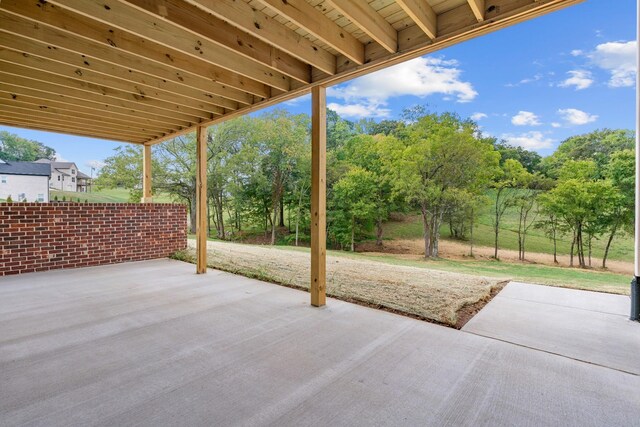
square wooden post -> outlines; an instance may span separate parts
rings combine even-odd
[[[197,126],[196,170],[196,243],[197,273],[200,274],[206,273],[207,269],[206,260],[207,262],[207,233],[208,231],[207,222],[207,131],[206,126]]]
[[[143,203],[152,203],[152,189],[151,152],[151,145],[144,145],[143,148],[143,195],[141,201]]]
[[[324,87],[317,86],[312,88],[312,131],[311,135],[312,155],[311,209],[311,280],[310,289],[312,305],[318,307],[326,304],[326,91]]]

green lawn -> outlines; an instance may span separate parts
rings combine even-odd
[[[91,192],[84,193],[74,192],[68,192],[51,190],[50,195],[50,199],[53,200],[57,196],[60,201],[65,197],[67,201],[76,201],[80,198],[80,202],[99,203],[124,203],[129,202],[129,191],[124,188],[114,188],[110,189],[104,188],[99,190],[94,188]],[[168,195],[164,194],[154,195],[154,202],[169,203],[173,201]]]
[[[423,236],[422,221],[420,215],[416,213],[410,216],[408,221],[390,221],[385,224],[383,236],[387,239],[419,239]],[[501,249],[518,250],[517,228],[518,224],[518,215],[515,209],[509,209],[503,216],[499,238],[499,245]],[[492,223],[491,205],[488,205],[477,220],[474,230],[474,245],[494,247],[494,233]],[[614,240],[610,249],[609,258],[622,261],[633,261],[634,255],[633,236],[620,234]],[[532,227],[527,234],[526,247],[526,252],[553,253],[553,243],[545,236],[543,232]],[[558,238],[558,254],[570,254],[571,236],[566,235]],[[606,243],[606,238],[602,237],[594,241],[593,256],[597,258],[602,257]],[[444,224],[441,228],[441,237],[450,238],[449,224]]]

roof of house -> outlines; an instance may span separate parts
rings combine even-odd
[[[32,162],[16,162],[12,161],[8,162],[0,163],[0,174],[15,175],[49,176],[51,175],[51,170],[49,164],[44,164]]]
[[[91,177],[90,176],[85,174],[80,171],[77,172],[77,177],[80,179],[91,179]]]
[[[54,161],[47,159],[42,159],[36,160],[36,163],[45,163],[50,164],[52,169],[69,169],[73,167],[77,167],[74,162],[62,162]]]

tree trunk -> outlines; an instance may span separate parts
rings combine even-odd
[[[299,226],[301,211],[302,197],[303,193],[304,192],[300,191],[299,198],[296,215],[295,226],[295,246],[298,246],[299,242]]]
[[[383,222],[381,217],[378,217],[376,223],[376,246],[382,246],[383,226]]]
[[[426,206],[422,205],[421,208],[423,223],[423,233],[425,252],[424,257],[429,259],[430,253],[430,226],[429,222],[428,213]]]
[[[276,200],[273,206],[273,218],[271,230],[271,245],[275,245],[276,237],[276,222],[278,219],[278,210],[279,204],[277,200]]]
[[[191,197],[189,201],[189,205],[190,225],[190,230],[192,234],[196,234],[196,204],[195,195],[191,195]]]
[[[355,252],[355,218],[356,217],[352,216],[351,236],[351,252]]]
[[[494,228],[495,237],[494,244],[494,258],[498,260],[498,250],[499,228],[500,217],[499,210],[499,202],[501,193],[501,189],[497,190],[496,199],[495,209]]]
[[[573,236],[571,245],[570,254],[570,267],[573,267],[574,265],[574,249],[576,241],[576,232],[574,229],[573,234]]]
[[[280,197],[280,208],[279,206],[280,212],[279,211],[280,216],[279,221],[279,226],[281,227],[285,227],[284,218],[284,198],[282,194]]]
[[[470,257],[474,258],[473,249],[473,241],[474,221],[474,215],[473,208],[471,212],[470,225]]]
[[[556,230],[554,226],[552,233],[553,233],[553,250],[554,264],[558,264],[557,255],[557,243]]]
[[[612,230],[611,234],[609,236],[605,249],[602,262],[602,268],[606,270],[606,263],[610,247],[612,243],[612,241],[617,231],[617,223]]]

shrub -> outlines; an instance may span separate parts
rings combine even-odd
[[[7,199],[6,200],[7,203],[13,203],[13,201],[11,195],[8,195]]]

